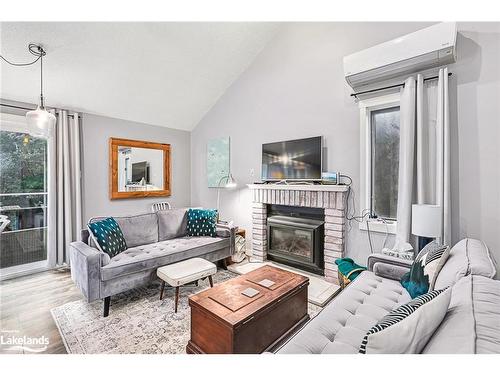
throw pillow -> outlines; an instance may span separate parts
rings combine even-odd
[[[363,339],[359,351],[362,354],[403,354],[408,353],[412,354],[420,353],[441,323],[446,315],[450,303],[451,295],[451,288],[432,291],[416,298],[406,304],[395,309],[385,316],[374,326],[369,330]]]
[[[401,280],[401,283],[408,292],[412,298],[414,298],[427,292],[433,290],[436,279],[439,272],[448,258],[450,250],[448,246],[444,245],[439,245],[433,241],[424,247],[417,256],[412,265],[410,271],[404,275]]]
[[[189,209],[188,212],[187,235],[190,236],[207,236],[216,237],[216,227],[218,212],[214,209]]]
[[[127,249],[127,245],[121,230],[114,218],[110,217],[102,220],[93,222],[88,224],[88,228],[93,240],[101,251],[106,252],[111,258],[118,254]]]
[[[158,217],[159,241],[163,241],[171,239],[178,237],[184,237],[187,233],[187,218],[188,208],[180,208],[178,209],[161,210],[156,213]]]

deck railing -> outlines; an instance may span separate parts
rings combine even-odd
[[[47,214],[46,210],[47,206],[47,193],[44,192],[40,193],[4,193],[0,194],[0,213],[7,216],[11,222],[0,235],[0,268],[4,269],[10,267],[45,260],[47,257]],[[30,198],[38,196],[40,196],[40,199]]]

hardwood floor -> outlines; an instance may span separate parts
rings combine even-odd
[[[69,302],[81,299],[82,295],[71,279],[69,269],[61,269],[36,274],[0,282],[0,331],[17,331],[16,336],[21,337],[25,335],[29,337],[39,337],[43,335],[49,339],[49,345],[43,353],[58,354],[66,353],[65,347],[51,314],[51,309]],[[0,353],[24,353],[21,349],[16,352],[4,350],[0,347]]]

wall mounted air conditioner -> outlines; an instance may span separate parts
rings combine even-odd
[[[344,69],[345,77],[350,86],[354,88],[401,76],[456,62],[456,42],[457,28],[455,22],[444,22],[432,26],[392,40],[344,57]]]

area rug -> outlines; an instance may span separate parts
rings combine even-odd
[[[138,288],[113,296],[111,302],[110,315],[106,318],[102,317],[103,305],[102,301],[96,301],[90,304],[83,300],[68,303],[51,310],[52,314],[68,353],[77,354],[96,354],[100,353],[119,354],[178,354],[185,353],[185,348],[190,337],[190,309],[188,305],[188,296],[208,288],[208,281],[199,281],[199,286],[181,287],[178,312],[174,314],[174,288],[166,288],[163,301],[159,301],[159,283],[154,283],[146,287]],[[219,283],[230,279],[239,275],[229,271],[221,270],[214,276],[214,283]],[[322,309],[317,306],[308,303],[311,318]]]

